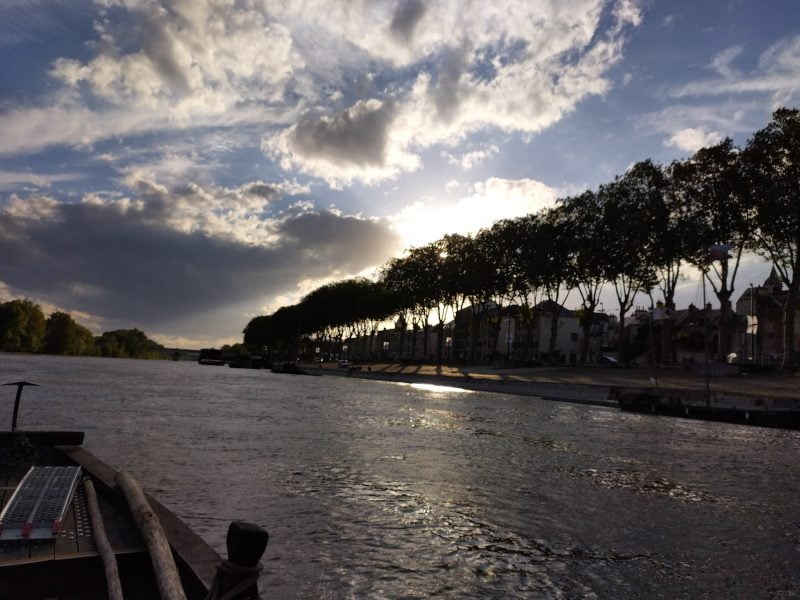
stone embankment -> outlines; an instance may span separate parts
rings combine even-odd
[[[663,390],[695,392],[705,389],[705,379],[688,371],[660,370],[645,368],[585,367],[557,367],[499,368],[482,366],[458,367],[427,365],[406,365],[381,363],[340,369],[335,363],[315,368],[322,374],[409,383],[424,383],[451,386],[472,390],[534,396],[546,399],[607,406],[617,406],[616,401],[609,400],[609,389],[614,388],[648,388],[654,391]],[[800,398],[800,375],[774,372],[763,374],[711,378],[710,391],[782,398]]]

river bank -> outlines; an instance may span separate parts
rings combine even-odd
[[[394,363],[380,363],[362,366],[358,370],[339,368],[333,363],[308,368],[322,374],[411,383],[425,383],[460,387],[465,389],[533,396],[548,399],[617,407],[617,402],[608,399],[609,390],[613,387],[699,391],[705,388],[705,379],[688,371],[639,368],[598,367],[552,367],[502,368],[487,366],[438,366],[429,364],[405,365]],[[709,384],[710,391],[785,398],[800,398],[800,375],[775,372],[758,374],[745,374],[733,377],[713,377]]]

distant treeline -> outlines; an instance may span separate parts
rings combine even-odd
[[[741,261],[746,252],[759,255],[772,264],[788,291],[783,300],[784,367],[800,367],[795,320],[800,304],[800,110],[776,109],[770,122],[750,138],[744,148],[737,148],[730,138],[697,151],[692,157],[663,166],[646,159],[633,165],[626,173],[595,189],[559,199],[553,208],[491,224],[474,235],[447,235],[425,246],[413,248],[384,266],[377,281],[358,278],[327,284],[310,292],[298,303],[252,319],[244,330],[244,343],[292,356],[303,336],[342,344],[345,339],[372,335],[386,319],[393,318],[403,334],[407,328],[426,330],[437,324],[437,362],[442,362],[445,320],[472,305],[473,321],[470,354],[475,355],[479,319],[492,324],[498,339],[503,315],[511,304],[518,307],[526,329],[530,332],[536,307],[547,306],[553,310],[553,324],[568,295],[579,296],[578,314],[583,332],[579,361],[586,362],[591,329],[604,286],[612,287],[618,303],[620,331],[624,332],[625,319],[639,293],[660,299],[666,316],[675,309],[675,294],[687,266],[701,270],[720,306],[720,321],[727,324],[734,317],[732,300]],[[720,327],[716,355],[724,359],[734,343],[728,327]],[[662,321],[664,356],[674,356],[674,331],[668,318]],[[549,356],[555,351],[556,325],[550,331]],[[619,336],[618,351],[624,356],[626,337]]]
[[[93,356],[157,359],[168,358],[170,354],[164,347],[149,339],[142,331],[135,329],[105,332],[98,336],[94,336],[89,329],[77,323],[69,314],[58,311],[46,317],[38,304],[26,299],[16,299],[0,304],[0,351],[38,353],[62,355]]]

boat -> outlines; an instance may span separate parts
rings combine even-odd
[[[296,363],[292,362],[285,362],[276,364],[271,368],[271,372],[281,374],[304,375],[320,375],[317,373],[313,373],[309,372],[304,369],[300,368]]]
[[[261,558],[269,536],[260,526],[242,522],[230,523],[227,540],[228,560],[223,561],[216,551],[156,499],[144,493],[130,473],[119,472],[83,448],[84,432],[75,431],[42,431],[17,429],[17,415],[22,389],[28,382],[13,382],[17,389],[11,430],[0,432],[0,571],[0,598],[11,600],[55,599],[66,600],[175,598],[189,600],[253,600],[259,598],[257,584]]]
[[[612,387],[609,391],[609,399],[617,401],[621,410],[671,416],[792,429],[800,429],[800,398],[784,398],[704,391],[663,389],[658,391],[646,388],[628,388]]]
[[[236,356],[232,358],[228,364],[229,368],[261,369],[270,368],[272,367],[272,363],[267,355],[249,354],[251,355]]]
[[[226,363],[224,356],[221,350],[212,348],[206,348],[199,351],[198,363],[202,365],[213,366],[224,366]]]

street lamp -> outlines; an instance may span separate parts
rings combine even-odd
[[[512,321],[510,317],[506,317],[507,331],[507,336],[506,334],[507,342],[507,360],[510,360],[511,346],[512,338],[511,329],[511,325]]]

